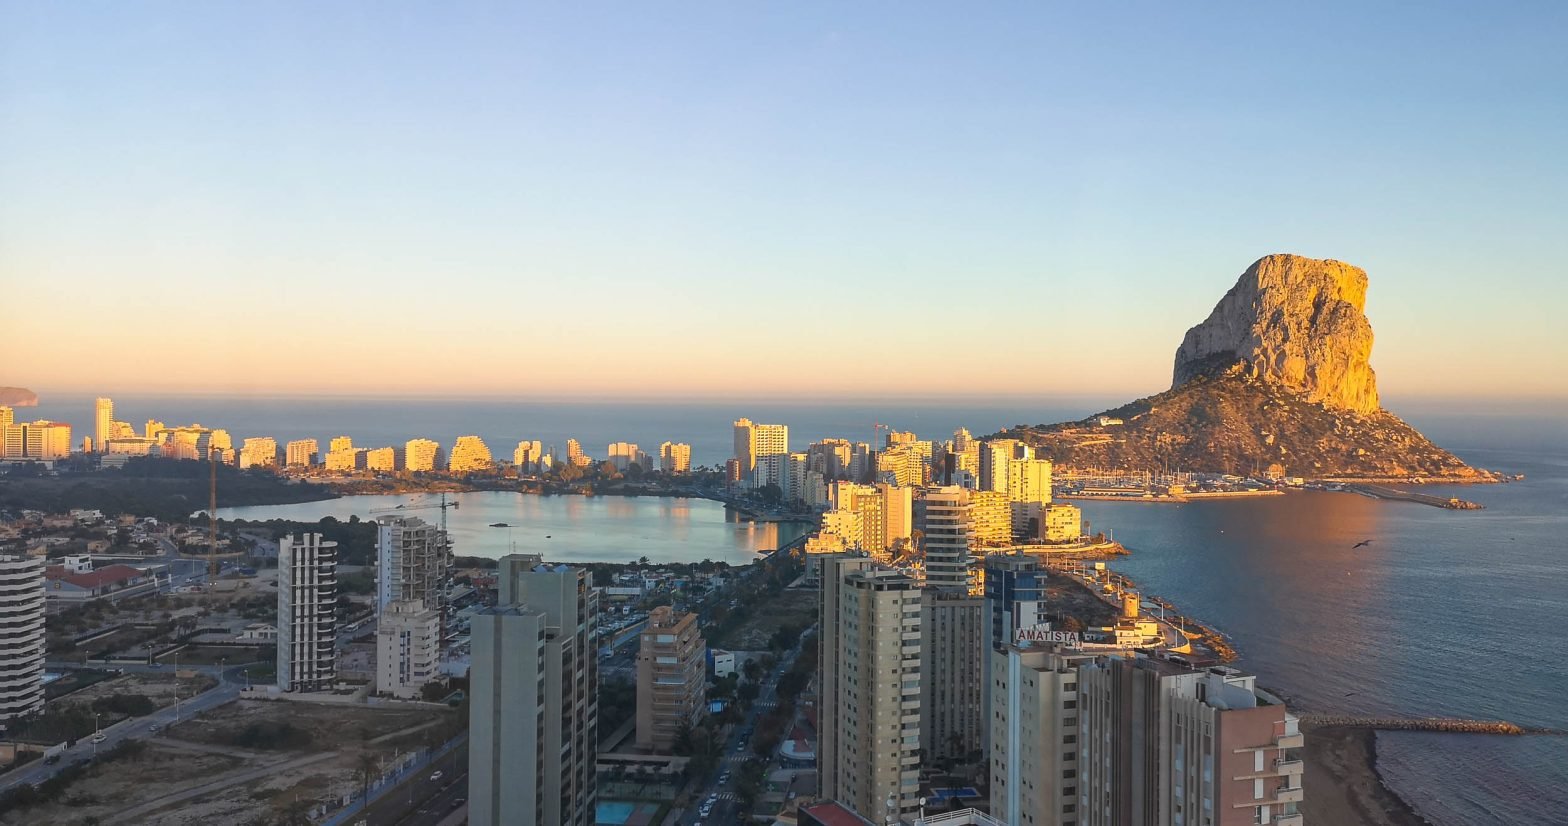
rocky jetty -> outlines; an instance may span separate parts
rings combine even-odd
[[[1433,443],[1392,413],[1381,409],[1370,359],[1373,333],[1363,311],[1368,283],[1365,271],[1341,262],[1271,254],[1251,265],[1202,323],[1188,330],[1175,356],[1173,389],[1079,421],[1014,429],[1004,434],[1033,444],[1040,454],[1068,467],[1137,470],[1183,470],[1253,475],[1266,473],[1314,478],[1451,481],[1487,481],[1491,479]]]

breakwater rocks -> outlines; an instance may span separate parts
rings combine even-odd
[[[1303,714],[1299,717],[1303,724],[1315,727],[1367,728],[1381,730],[1417,731],[1504,735],[1568,735],[1568,731],[1550,728],[1521,726],[1507,721],[1460,719],[1456,718],[1412,718]]]

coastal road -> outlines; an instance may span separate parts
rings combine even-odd
[[[177,707],[171,706],[143,717],[129,718],[102,730],[103,742],[94,743],[92,736],[85,737],[64,751],[57,762],[50,764],[36,760],[19,769],[0,775],[0,793],[24,783],[35,786],[51,778],[60,771],[73,763],[92,760],[100,753],[106,753],[124,741],[154,736],[153,726],[161,730],[177,722],[236,699],[244,685],[243,666],[230,667],[220,672],[216,666],[195,666],[190,669],[218,677],[218,685],[192,698],[181,700]],[[120,665],[127,673],[157,670],[147,666]]]

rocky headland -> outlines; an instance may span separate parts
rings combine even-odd
[[[21,407],[32,407],[37,405],[39,399],[35,393],[25,388],[5,386],[0,386],[0,406]]]
[[[1315,478],[1448,481],[1491,481],[1490,475],[1472,468],[1381,407],[1370,359],[1374,333],[1363,311],[1368,281],[1366,272],[1343,262],[1270,254],[1248,268],[1203,322],[1188,330],[1175,355],[1172,389],[1078,421],[1013,429],[1004,434],[1033,444],[1041,455],[1069,467],[1138,470],[1187,470],[1253,475],[1267,473]]]

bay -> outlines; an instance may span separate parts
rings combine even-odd
[[[774,550],[804,534],[811,526],[797,522],[756,522],[739,519],[721,503],[697,498],[601,496],[543,496],[500,491],[483,491],[446,494],[458,507],[448,511],[448,525],[457,555],[497,558],[511,552],[540,554],[552,562],[632,562],[646,556],[651,562],[699,562],[706,559],[740,566],[756,561],[758,552]],[[219,508],[220,519],[316,521],[328,516],[347,522],[353,516],[366,521],[384,513],[405,513],[439,525],[441,511],[426,507],[440,500],[435,494],[355,496],[298,504]],[[495,523],[505,523],[511,527],[491,527]]]

